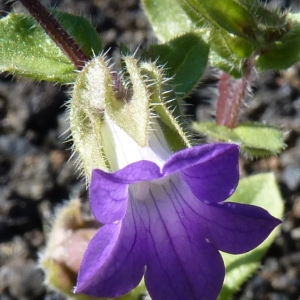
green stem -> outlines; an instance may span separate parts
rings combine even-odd
[[[75,65],[76,69],[81,70],[89,59],[80,48],[74,40],[65,30],[49,11],[37,0],[20,0],[20,1],[43,28],[45,31],[56,44],[66,55]]]

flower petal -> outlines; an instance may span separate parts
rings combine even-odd
[[[90,242],[83,259],[79,272],[77,285],[75,291],[77,293],[84,293],[92,296],[101,297],[114,297],[119,296],[128,292],[137,286],[141,279],[144,273],[145,263],[145,243],[138,238],[137,232],[143,236],[143,228],[140,228],[139,224],[133,217],[132,213],[128,212],[124,220],[115,224],[111,224],[105,225],[101,228]]]
[[[138,207],[139,214],[143,219],[147,234],[148,247],[147,268],[145,275],[145,283],[151,297],[156,300],[163,300],[167,299],[178,300],[196,300],[206,299],[204,300],[216,299],[222,285],[224,276],[224,267],[222,259],[219,253],[215,247],[198,234],[195,237],[193,232],[185,225],[183,221],[187,216],[185,210],[184,203],[180,203],[176,202],[177,195],[173,193],[173,189],[170,185],[171,178],[164,181],[164,185],[154,184],[150,185],[150,190],[145,192],[149,195],[147,201],[140,201],[131,197],[132,204]]]
[[[224,202],[226,203],[207,205],[209,204],[201,203],[201,232],[220,250],[228,253],[237,254],[247,252],[253,249],[263,242],[276,226],[280,224],[280,220],[270,215],[265,209],[252,205],[229,202]]]
[[[223,201],[229,197],[234,191],[238,183],[239,178],[238,163],[238,145],[217,143],[215,144],[208,144],[183,150],[174,154],[170,160],[165,164],[163,172],[169,174],[178,171],[182,174],[183,178],[188,184],[195,195],[199,199],[206,202],[215,203]]]
[[[159,167],[154,163],[147,161],[141,161],[132,164],[114,173],[108,173],[98,169],[93,170],[90,188],[91,211],[97,220],[103,224],[111,223],[120,220],[122,220],[125,214],[127,206],[128,192],[128,184],[137,182],[143,180],[152,180],[161,177]]]
[[[215,300],[222,286],[224,275],[224,267],[222,259],[219,253],[214,246],[204,240],[191,243],[189,237],[180,237],[176,240],[177,236],[175,235],[166,239],[163,245],[159,243],[155,235],[149,250],[157,253],[149,260],[145,278],[145,283],[151,297],[156,300],[164,300],[168,299],[177,300]],[[162,230],[162,227],[157,226],[158,229]],[[167,237],[167,232],[163,231],[163,232]]]
[[[105,172],[100,170],[93,170],[91,182],[89,191],[91,203],[91,210],[96,219],[103,224],[111,223],[120,220],[124,217],[126,210],[127,206],[128,192],[128,186],[125,184],[116,183],[109,179],[113,175],[107,176]]]
[[[190,191],[187,183],[173,175],[170,181],[170,190],[173,195],[171,200],[176,207],[177,213],[181,215],[183,224],[194,238],[198,236],[206,238],[218,249],[228,253],[237,254],[249,251],[259,245],[281,221],[271,216],[267,211],[260,207],[256,206],[230,202],[226,202],[213,204],[209,204],[198,200],[194,194]]]

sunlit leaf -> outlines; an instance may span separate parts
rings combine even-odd
[[[152,60],[153,61],[158,61],[158,64],[164,66],[165,69],[168,76],[173,78],[172,82],[174,86],[175,92],[185,95],[189,93],[199,80],[203,74],[206,68],[208,59],[208,47],[199,34],[193,33],[188,33],[171,40],[165,44],[153,45],[144,51],[143,58]]]
[[[181,35],[194,29],[197,22],[197,17],[193,20],[189,14],[189,12],[180,5],[177,0],[162,0],[158,1],[148,0],[142,0],[143,6],[145,10],[147,16],[152,26],[156,36],[160,41],[164,42],[174,38],[179,35]]]
[[[212,140],[239,144],[241,148],[241,153],[245,156],[249,158],[258,157],[264,157],[273,155],[277,154],[285,148],[285,145],[283,139],[283,133],[278,129],[272,126],[260,123],[247,123],[241,124],[234,128],[235,129],[230,129],[224,126],[219,126],[211,122],[198,122],[193,124],[193,129],[208,136]]]
[[[74,81],[76,77],[75,69],[72,62],[69,59],[57,46],[31,16],[23,14],[14,14],[12,13],[0,20],[0,72],[6,72],[35,79],[62,83],[66,84]],[[88,57],[92,58],[93,56],[101,53],[102,49],[101,39],[94,28],[85,18],[53,10],[54,15],[70,35],[78,44]]]
[[[47,35],[41,27],[36,23],[34,19],[26,15],[18,14],[10,14],[0,20],[0,72],[8,72],[12,74],[20,75],[39,80],[43,80],[64,83],[71,83],[76,77],[74,66],[70,61]]]

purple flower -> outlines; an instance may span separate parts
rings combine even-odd
[[[133,161],[111,174],[98,169],[93,171],[90,187],[91,209],[96,219],[103,225],[92,239],[84,256],[79,273],[76,292],[99,297],[116,297],[126,293],[136,287],[144,275],[146,286],[153,300],[165,300],[216,299],[224,279],[224,266],[219,250],[234,254],[244,253],[258,246],[280,222],[264,209],[254,206],[229,202],[224,202],[234,191],[239,180],[238,165],[238,146],[229,144],[209,144],[183,150],[172,155],[167,159]]]

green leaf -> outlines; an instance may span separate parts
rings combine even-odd
[[[20,14],[10,14],[0,20],[0,72],[8,72],[12,74],[25,76],[37,80],[43,80],[62,83],[63,84],[73,82],[76,77],[74,66],[70,61],[47,35],[41,27],[36,23],[34,19],[26,15]]]
[[[242,141],[241,149],[245,154],[250,156],[257,157],[270,156],[278,153],[286,147],[283,141],[283,133],[278,129],[272,126],[260,123],[245,123],[240,125],[233,129],[233,131]]]
[[[257,67],[262,70],[267,69],[279,69],[286,68],[300,59],[299,52],[299,36],[298,19],[297,15],[288,14],[289,18],[277,11],[270,11],[257,1],[253,4],[253,0],[221,0],[213,1],[191,0],[164,0],[160,1],[142,0],[147,15],[159,40],[163,42],[169,41],[188,32],[194,32],[201,31],[203,35],[202,37],[211,49],[209,57],[213,66],[220,68],[234,77],[242,77],[242,72],[241,67],[243,63],[243,59],[248,58],[254,53],[261,53],[257,61]]]
[[[265,70],[272,69],[276,69],[276,70],[289,68],[293,64],[300,60],[300,14],[288,14],[291,28],[288,32],[282,39],[275,43],[272,47],[267,49],[257,58],[256,62],[256,66],[260,71]]]
[[[254,39],[256,27],[256,25],[251,14],[249,10],[244,7],[238,1],[234,0],[218,0],[212,1],[190,0],[180,0],[187,3],[199,13],[199,18],[205,18],[210,26],[218,28],[223,28],[228,32],[249,39]]]
[[[234,78],[240,78],[244,75],[243,74],[241,66],[243,65],[243,61],[241,60],[237,60],[236,57],[232,56],[231,57],[227,56],[227,58],[224,58],[213,49],[211,48],[209,55],[209,60],[213,66],[224,71]]]
[[[215,51],[225,58],[233,56],[239,59],[246,58],[250,57],[253,52],[255,48],[252,43],[242,38],[228,34],[225,30],[219,30],[217,31],[212,31],[210,36],[210,40],[211,46]]]
[[[52,12],[55,17],[62,26],[68,33],[76,42],[85,54],[90,58],[95,56],[100,55],[103,49],[102,46],[102,42],[96,30],[86,18],[62,12],[56,10],[52,10]]]
[[[227,201],[237,202],[239,203],[255,205],[259,206],[267,210],[273,216],[281,219],[283,215],[284,205],[273,173],[267,173],[263,174],[260,174],[242,179],[240,181],[236,191]],[[225,253],[221,253],[225,263],[226,273],[223,287],[219,296],[218,300],[226,300],[231,299],[232,295],[237,291],[245,280],[257,269],[262,258],[273,241],[279,229],[277,227],[262,244],[253,250],[247,253],[238,255],[232,255]]]
[[[214,140],[227,142],[230,143],[236,143],[238,144],[243,143],[242,142],[238,136],[229,128],[224,126],[219,126],[214,123],[210,122],[194,122],[192,126],[193,129],[198,132],[199,132],[209,136],[208,137]]]
[[[253,45],[248,41],[242,38],[228,34],[225,30],[217,30],[211,32],[209,39],[209,44],[211,48],[210,55],[210,61],[213,66],[223,70],[235,78],[239,78],[243,76],[243,71],[242,67],[245,59],[251,56],[255,49]]]
[[[145,10],[147,16],[152,26],[156,36],[160,41],[164,42],[170,40],[179,35],[181,35],[194,29],[195,27],[196,20],[192,20],[187,11],[179,4],[177,0],[161,0],[157,1],[149,0],[142,0],[143,6]]]
[[[192,10],[195,15],[198,15],[198,18],[204,21],[200,24],[215,30],[223,30],[233,36],[240,37],[260,47],[269,45],[284,36],[288,29],[288,22],[286,22],[285,14],[280,14],[279,11],[270,11],[265,8],[261,2],[250,0],[217,0],[213,1],[191,0],[177,0],[187,8],[184,10]]]
[[[219,126],[211,122],[199,122],[197,123],[193,123],[193,129],[199,132],[206,134],[210,138],[214,140],[227,142],[231,143],[235,143],[240,145],[242,154],[249,158],[256,157],[260,157],[271,156],[277,154],[285,148],[285,145],[283,141],[283,133],[278,129],[272,126],[260,123],[249,123],[241,124],[236,127],[232,130],[224,126]]]
[[[156,36],[163,42],[177,40],[177,36],[183,36],[187,33],[199,35],[206,43],[208,45],[212,46],[210,53],[210,58],[213,65],[224,70],[235,77],[241,77],[242,73],[240,68],[241,64],[232,52],[234,50],[239,53],[244,53],[246,48],[247,55],[252,48],[248,46],[249,42],[243,40],[246,46],[241,49],[235,45],[229,47],[225,41],[223,36],[226,31],[221,29],[217,31],[211,28],[203,26],[203,17],[184,0],[164,0],[160,1],[142,0],[145,10],[154,30]],[[164,51],[160,49],[159,50],[153,49],[156,46],[152,46],[149,52],[153,51],[153,55],[149,54],[151,58],[157,59],[158,56],[155,57],[155,52],[160,52]],[[184,45],[179,49],[179,53],[184,51],[187,47]],[[165,48],[168,46],[166,45],[160,45],[157,47]],[[218,41],[216,35],[220,37]],[[196,68],[192,68],[192,70],[196,70]],[[147,49],[147,55],[149,53]]]
[[[142,55],[144,59],[150,59],[153,61],[157,61],[159,65],[164,65],[168,77],[173,77],[172,83],[174,84],[175,92],[185,95],[191,91],[197,83],[205,71],[207,64],[209,51],[208,47],[199,34],[195,33],[188,33],[171,40],[165,44],[153,45],[146,49]]]

